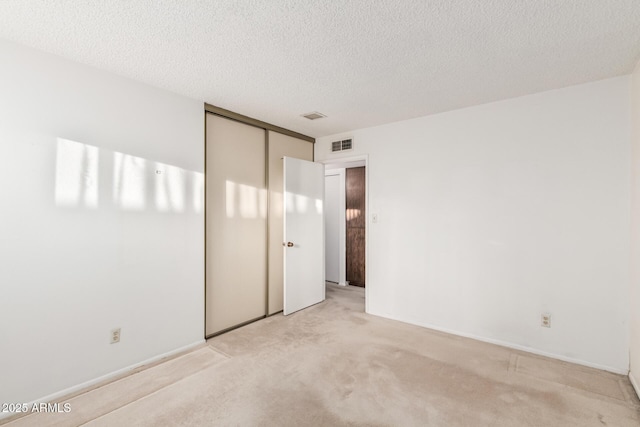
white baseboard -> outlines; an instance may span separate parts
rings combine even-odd
[[[632,373],[630,371],[628,375],[631,383],[635,391],[638,396],[639,399],[640,397],[640,385],[636,380]]]
[[[143,361],[112,372],[107,374],[59,391],[37,399],[26,404],[31,408],[34,404],[45,403],[49,403],[82,390],[87,389],[98,384],[109,381],[141,367],[157,362],[161,360],[187,351],[197,347],[207,342],[203,339],[193,343],[150,358]],[[12,413],[0,412],[0,420],[17,414]]]
[[[517,344],[499,340],[462,332],[420,322],[407,321],[407,320],[385,315],[377,315],[379,316],[406,323],[458,336],[460,336],[505,347],[530,353],[555,359],[580,365],[607,371],[618,374],[628,375],[630,370],[612,367],[586,361],[548,352],[525,346]],[[376,315],[378,314],[370,313]]]

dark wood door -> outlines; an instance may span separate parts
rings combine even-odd
[[[365,287],[365,238],[366,232],[365,191],[365,167],[346,168],[346,279],[350,285]]]

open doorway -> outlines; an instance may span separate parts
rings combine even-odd
[[[365,166],[346,168],[345,179],[346,185],[346,281],[349,285],[361,287],[365,287],[365,271],[366,266],[365,259],[366,217],[365,194],[365,182],[366,170]]]
[[[366,158],[359,160],[346,160],[338,162],[326,163],[325,168],[325,249],[326,281],[344,286],[348,285],[362,287],[366,287],[366,247],[367,223]]]

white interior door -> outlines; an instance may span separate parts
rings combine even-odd
[[[269,185],[268,224],[268,308],[267,316],[283,311],[284,307],[284,252],[282,247],[284,231],[284,195],[283,190],[284,186],[283,157],[288,157],[313,161],[313,144],[307,141],[295,138],[268,130],[268,181]]]
[[[284,314],[287,315],[323,301],[325,297],[324,242],[324,165],[294,158],[284,157],[284,304]]]

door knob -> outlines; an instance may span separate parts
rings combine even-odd
[[[287,245],[287,247],[293,247],[294,245],[294,243],[290,242],[288,242]]]

